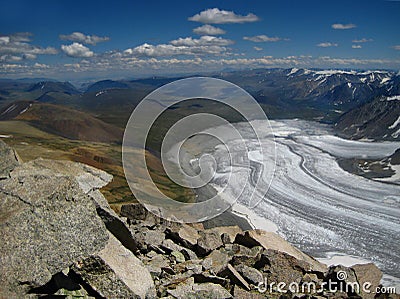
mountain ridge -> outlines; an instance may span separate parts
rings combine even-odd
[[[372,102],[363,104],[343,114],[335,124],[336,133],[337,132],[347,138],[356,139],[360,139],[365,138],[377,140],[400,140],[400,95],[395,96],[385,97],[378,97]]]
[[[114,142],[118,143],[122,141],[122,130],[110,124],[104,122],[84,112],[79,111],[66,107],[58,105],[31,101],[21,101],[12,103],[0,110],[0,120],[16,120],[25,121],[46,132],[54,134],[71,139],[91,141],[102,142]]]
[[[395,71],[375,70],[349,70],[290,68],[275,68],[273,69],[255,69],[213,73],[213,77],[229,81],[243,88],[253,96],[271,119],[294,118],[299,118],[319,121],[332,124],[337,123],[348,111],[369,103],[380,97],[388,97],[400,94],[400,73]],[[101,80],[87,86],[81,91],[70,84],[65,82],[41,81],[34,83],[29,83],[17,81],[0,80],[0,107],[19,100],[32,100],[40,102],[65,106],[91,114],[108,123],[124,128],[131,113],[139,102],[148,94],[160,86],[185,77],[150,77],[141,79],[129,80]]]

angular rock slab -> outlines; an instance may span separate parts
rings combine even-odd
[[[124,246],[133,252],[136,252],[138,249],[138,245],[128,225],[125,220],[118,216],[110,207],[106,199],[103,195],[99,190],[89,191],[88,195],[94,200],[96,208],[97,213],[100,217],[104,223],[106,227]]]
[[[197,243],[197,253],[204,256],[205,255],[218,248],[223,246],[224,245],[222,242],[221,237],[217,231],[209,230],[203,230],[205,231],[200,231],[200,238],[198,238]]]
[[[100,296],[108,298],[156,298],[155,286],[150,273],[143,264],[132,252],[127,249],[110,233],[109,241],[104,249],[97,254],[74,264],[71,269]]]
[[[245,265],[243,264],[241,264],[235,267],[235,269],[250,283],[256,286],[260,285],[259,284],[264,282],[264,279],[262,273],[256,269]]]
[[[221,250],[216,250],[212,251],[208,256],[207,255],[201,263],[204,269],[209,271],[213,274],[216,275],[225,269],[232,258],[224,249],[219,249]]]
[[[109,174],[103,171],[87,165],[80,163],[70,161],[58,160],[52,160],[39,158],[35,160],[25,163],[20,167],[14,169],[11,174],[11,177],[20,177],[28,175],[34,172],[37,175],[46,175],[53,174],[56,176],[69,176],[75,179],[84,193],[88,193],[93,190],[99,189],[112,181],[112,175]]]
[[[237,234],[239,234],[243,233],[239,226],[235,225],[236,226],[228,226],[216,227],[208,229],[208,231],[212,231],[217,233],[221,238],[224,236],[226,236],[227,242],[225,243],[233,243],[235,239]]]
[[[380,282],[383,276],[381,271],[376,265],[372,263],[366,264],[358,264],[351,267],[353,269],[360,287],[360,295],[364,298],[369,299],[373,299],[376,294],[375,293],[376,288],[380,285]],[[370,284],[369,293],[364,291],[362,286],[365,284]]]
[[[326,265],[319,262],[313,258],[304,253],[295,247],[278,235],[274,233],[257,229],[255,230],[246,231],[244,234],[238,234],[236,237],[236,242],[246,246],[251,247],[259,245],[268,250],[269,249],[274,250],[285,253],[301,261],[308,263],[308,268],[304,271],[313,271],[325,273],[328,269]]]
[[[201,237],[200,236],[197,229],[187,224],[181,224],[180,227],[173,227],[169,229],[168,230],[175,240],[180,243],[184,246],[190,248],[195,248],[193,247],[197,244],[197,240]]]

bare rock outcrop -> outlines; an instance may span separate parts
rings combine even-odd
[[[373,290],[379,285],[382,274],[374,264],[345,267],[340,265],[328,267],[298,249],[276,234],[259,230],[243,230],[236,226],[207,228],[197,224],[181,224],[161,219],[148,212],[138,203],[123,205],[119,216],[113,211],[99,189],[111,181],[112,177],[103,171],[78,163],[40,159],[21,164],[13,150],[0,141],[0,156],[7,160],[0,163],[0,231],[2,239],[0,243],[0,298],[38,297],[44,295],[65,295],[102,298],[263,298],[368,298],[382,298],[373,293],[366,293],[353,288],[333,292],[326,286],[330,281],[342,286],[348,283],[352,286],[370,283]],[[278,285],[283,283],[288,286],[294,283],[298,285],[316,286],[307,290],[279,292]],[[397,296],[385,294],[388,299]]]
[[[49,294],[85,294],[94,295],[103,294],[107,297],[127,297],[120,294],[129,294],[138,298],[155,297],[154,284],[149,272],[133,253],[137,249],[135,240],[132,235],[125,220],[119,217],[110,207],[99,189],[112,181],[112,176],[105,172],[86,165],[69,161],[59,161],[40,159],[21,164],[15,151],[0,141],[0,153],[1,157],[0,172],[0,298],[19,298],[27,296],[32,297]],[[84,282],[83,273],[90,273],[98,277],[107,277],[109,283],[95,284],[99,281]],[[103,274],[104,269],[109,269],[108,276]],[[102,290],[96,294],[95,289]],[[91,265],[85,268],[81,265]]]

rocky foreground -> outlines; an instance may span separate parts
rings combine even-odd
[[[242,231],[238,226],[220,227],[206,229],[200,224],[180,224],[166,221],[148,213],[140,204],[123,205],[119,216],[110,207],[99,189],[111,181],[112,177],[104,172],[80,163],[39,159],[25,163],[21,162],[14,150],[0,142],[0,298],[42,297],[71,298],[278,298],[400,298],[396,295],[380,295],[349,287],[344,291],[334,291],[327,287],[327,283],[333,282],[339,285],[370,282],[372,291],[379,285],[382,273],[374,264],[358,265],[348,268],[338,265],[329,268],[294,247],[276,234],[258,230]],[[302,288],[306,283],[316,288]]]

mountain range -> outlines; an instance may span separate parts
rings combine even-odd
[[[396,120],[400,113],[398,100],[383,100],[394,99],[400,94],[400,74],[392,71],[367,71],[302,69],[292,68],[290,69],[257,69],[216,73],[211,76],[232,82],[248,91],[259,103],[270,118],[294,118],[311,119],[334,124],[338,133],[350,138],[364,138],[398,140]],[[14,115],[18,109],[2,115],[14,102],[23,101],[46,111],[57,110],[53,115],[80,111],[79,118],[90,119],[90,127],[110,130],[105,124],[123,129],[133,109],[148,93],[165,84],[181,78],[172,78],[154,77],[145,79],[129,80],[103,80],[87,85],[76,87],[68,82],[21,80],[0,80],[0,107],[2,107],[0,119],[20,116]],[[46,127],[50,124],[43,118],[36,118],[36,126]],[[62,135],[72,138],[83,138],[69,132]],[[73,126],[80,127],[81,123],[69,124],[68,132]],[[108,136],[105,140],[117,140]],[[113,135],[117,135],[112,128]]]
[[[373,101],[362,105],[343,114],[335,125],[336,130],[345,137],[355,139],[367,138],[377,140],[399,140],[400,132],[400,96],[387,96],[383,97],[379,97]]]

